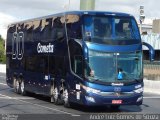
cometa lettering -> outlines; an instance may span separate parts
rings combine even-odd
[[[53,46],[50,42],[48,45],[41,45],[41,43],[38,43],[37,48],[37,52],[40,53],[53,53],[54,51],[54,44]]]

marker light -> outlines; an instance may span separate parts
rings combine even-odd
[[[139,88],[133,91],[136,93],[140,93],[143,92],[143,87]]]
[[[95,99],[93,97],[85,96],[86,100],[91,102],[95,102]]]

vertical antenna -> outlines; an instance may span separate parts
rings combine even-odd
[[[63,7],[65,11],[69,11],[70,5],[70,0],[68,0],[68,3],[64,4]]]
[[[69,11],[70,5],[70,0],[69,1],[68,7],[68,11]]]

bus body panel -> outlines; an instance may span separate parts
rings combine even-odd
[[[61,87],[62,82],[69,91],[69,100],[76,103],[80,104],[89,105],[114,105],[111,100],[120,100],[123,102],[119,105],[125,105],[129,104],[138,105],[142,104],[143,91],[139,93],[135,93],[135,89],[143,88],[143,78],[139,79],[139,81],[135,83],[136,79],[130,79],[135,82],[128,83],[132,81],[126,81],[126,85],[124,81],[117,80],[112,82],[110,81],[107,83],[90,81],[84,74],[85,74],[84,70],[86,66],[86,61],[89,61],[90,54],[88,52],[90,50],[109,53],[118,56],[118,53],[133,53],[142,52],[142,47],[141,38],[137,44],[123,44],[119,45],[117,44],[111,45],[95,43],[90,41],[86,41],[84,36],[87,32],[83,33],[84,29],[84,22],[86,16],[97,16],[122,17],[134,19],[134,17],[128,14],[121,13],[105,12],[79,11],[81,12],[69,12],[57,14],[35,19],[28,20],[16,23],[10,25],[7,34],[7,48],[6,52],[7,56],[7,65],[6,82],[10,87],[14,87],[14,78],[23,79],[25,84],[25,90],[27,91],[45,95],[50,96],[50,90],[53,83]],[[87,92],[86,89],[90,91],[90,90],[101,91],[100,93]],[[131,56],[131,59],[135,57],[135,61],[139,61],[142,62],[142,60],[138,58],[138,60],[135,56]],[[115,56],[114,61],[117,65],[117,59]],[[114,85],[120,83],[124,84],[121,86]],[[118,67],[114,69],[117,71]],[[67,17],[66,21],[63,20]],[[138,88],[135,86],[141,86]],[[82,31],[79,30],[83,29]]]

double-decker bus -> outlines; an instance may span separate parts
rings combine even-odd
[[[14,88],[15,92],[24,95],[28,92],[49,96],[54,104],[64,104],[65,107],[69,107],[72,103],[76,103],[89,106],[109,105],[114,108],[117,108],[121,105],[141,105],[143,100],[143,78],[142,43],[138,27],[135,19],[132,15],[123,13],[111,12],[83,11],[71,11],[29,20],[16,23],[9,25],[7,35],[7,48],[6,52],[7,56],[6,77],[6,81],[9,86]],[[154,51],[151,46],[146,43],[144,44],[150,48],[151,61],[154,55]]]

